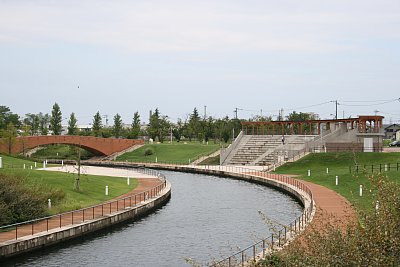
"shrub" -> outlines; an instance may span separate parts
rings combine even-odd
[[[154,154],[154,151],[150,148],[146,148],[144,152],[144,156],[149,156]]]
[[[0,174],[0,225],[5,225],[34,219],[48,215],[47,214],[47,200],[48,198],[52,199],[53,203],[60,201],[65,197],[65,193],[61,190],[57,190],[41,186],[33,186],[26,183],[25,178],[3,174]]]

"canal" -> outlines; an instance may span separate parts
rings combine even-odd
[[[242,181],[200,174],[196,174],[162,171],[172,185],[172,198],[166,205],[155,212],[137,221],[133,221],[110,229],[40,251],[24,255],[1,264],[5,266],[189,266],[185,259],[189,258],[203,264],[229,255],[252,244],[257,241],[270,235],[269,224],[264,221],[263,217],[267,217],[269,222],[288,224],[301,214],[302,208],[295,200],[279,191],[263,186]]]

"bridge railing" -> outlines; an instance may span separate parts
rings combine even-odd
[[[100,204],[84,208],[55,215],[0,227],[0,243],[9,240],[16,240],[24,236],[36,234],[42,232],[47,232],[53,229],[84,223],[86,221],[97,219],[103,217],[108,214],[114,213],[129,208],[133,208],[146,201],[159,195],[166,186],[166,179],[163,174],[153,169],[141,168],[133,168],[137,171],[141,173],[157,177],[160,183],[146,191]]]

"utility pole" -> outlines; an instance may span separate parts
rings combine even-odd
[[[339,119],[338,118],[338,106],[339,104],[337,100],[332,100],[334,101],[329,101],[335,103],[335,120]]]
[[[238,119],[238,108],[235,108],[234,112],[235,114],[235,119]]]
[[[336,113],[335,117],[336,121],[338,118],[338,114],[337,116],[338,112],[338,104],[337,99],[335,102],[336,106],[335,104],[336,108],[336,112],[335,115]]]
[[[207,117],[206,112],[207,107],[205,104],[204,109],[204,122],[206,119],[206,115]]]

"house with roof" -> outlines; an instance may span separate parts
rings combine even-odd
[[[400,129],[400,124],[391,124],[389,125],[385,125],[383,126],[384,130],[385,137],[383,138],[392,140],[396,139],[396,131],[397,133]]]

